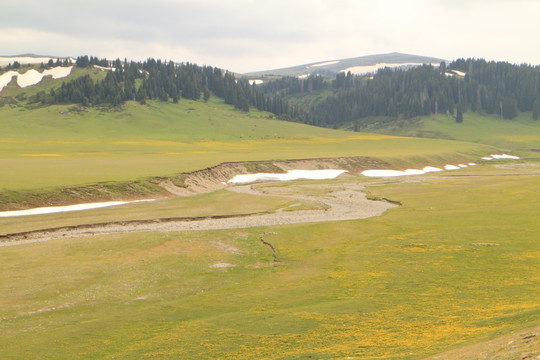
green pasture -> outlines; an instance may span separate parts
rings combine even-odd
[[[493,145],[504,151],[518,152],[522,155],[535,159],[540,159],[540,121],[533,121],[530,113],[521,113],[516,119],[510,120],[501,119],[496,115],[481,115],[470,112],[464,114],[464,121],[460,124],[456,123],[454,118],[449,115],[441,115],[424,117],[400,127],[393,127],[382,130],[382,132],[398,135],[409,136],[416,136],[430,138],[441,138]]]
[[[3,358],[48,359],[156,358],[165,359],[336,359],[417,359],[539,324],[540,260],[538,221],[540,171],[536,165],[508,161],[460,170],[403,178],[374,179],[358,178],[367,185],[368,195],[400,201],[403,205],[373,219],[218,231],[128,234],[61,240],[0,248],[0,346]],[[221,212],[222,201],[211,202],[213,196],[237,207],[243,201],[220,193],[193,200],[176,200],[205,208],[203,213]],[[257,239],[262,232],[277,251],[278,262],[273,261],[271,251]]]
[[[255,111],[244,113],[233,109],[214,97],[208,103],[183,100],[178,104],[151,102],[147,105],[128,103],[121,109],[82,108],[75,106],[50,106],[30,110],[23,107],[6,105],[0,108],[0,167],[4,170],[0,180],[0,189],[9,190],[36,189],[94,183],[104,181],[124,181],[153,176],[165,176],[199,169],[229,161],[269,160],[350,156],[375,156],[396,165],[440,165],[452,161],[473,161],[495,150],[489,146],[446,140],[410,138],[349,132],[319,128],[296,123],[270,119],[269,114]]]
[[[446,115],[427,117],[382,130],[390,135],[339,131],[276,120],[264,112],[240,113],[215,97],[207,103],[183,100],[178,104],[153,102],[143,105],[129,102],[120,108],[85,108],[70,105],[41,107],[25,102],[39,91],[48,91],[59,82],[47,78],[41,85],[20,90],[12,83],[0,94],[0,199],[25,200],[43,194],[62,196],[70,187],[93,185],[123,192],[121,184],[138,184],[137,192],[162,195],[149,178],[174,175],[228,162],[356,156],[375,157],[394,169],[476,162],[480,166],[404,178],[364,178],[323,181],[324,185],[357,181],[367,184],[366,193],[372,198],[386,198],[403,203],[381,216],[364,220],[276,226],[234,230],[160,233],[136,233],[68,239],[0,247],[0,357],[8,359],[131,359],[135,358],[184,359],[417,359],[540,325],[540,258],[538,216],[540,125],[525,114],[512,121],[466,113],[462,125]],[[0,219],[0,234],[63,226],[127,220],[253,213],[320,208],[320,203],[303,203],[284,198],[221,192],[80,212]],[[324,195],[326,190],[303,187],[307,182],[256,185],[281,186],[294,192]],[[504,152],[520,156],[526,160],[481,162],[481,156]],[[270,249],[258,240],[261,233],[276,248],[278,261],[274,262]],[[106,76],[96,69],[75,70],[73,77],[95,72],[94,76]]]

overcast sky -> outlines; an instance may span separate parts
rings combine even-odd
[[[59,56],[91,55],[100,57],[143,60],[149,57],[216,66],[238,72],[245,72],[290,66],[312,62],[392,52],[398,52],[443,58],[448,60],[471,57],[540,65],[540,0],[182,0],[97,0],[89,1],[67,0],[13,0],[3,2],[0,11],[0,55],[16,55],[24,53]]]

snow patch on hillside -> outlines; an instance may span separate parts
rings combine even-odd
[[[260,79],[251,79],[253,80],[248,80],[249,84],[251,85],[256,84],[254,85],[259,85],[264,83],[264,81]]]
[[[427,166],[420,170],[418,169],[407,169],[402,171],[400,170],[366,170],[362,172],[362,175],[369,177],[392,177],[412,175],[420,175],[425,174],[431,172],[439,172],[444,170],[435,167]]]
[[[515,159],[520,159],[520,157],[512,155],[504,154],[493,154],[491,155],[486,157],[482,157],[483,160],[488,160],[488,161],[496,159],[512,159],[517,160]]]
[[[371,170],[364,170],[361,174],[368,177],[391,177],[413,175],[420,175],[425,174],[431,172],[436,172],[443,171],[443,169],[430,166],[426,166],[421,170],[417,169],[397,170],[381,170],[377,169]],[[520,159],[519,157],[511,155],[503,154],[498,155],[494,154],[487,157],[482,157],[483,160],[504,159]],[[472,162],[467,165],[463,164],[454,165],[448,164],[444,166],[444,170],[457,170],[469,167],[470,166],[477,166],[477,164]]]
[[[45,207],[23,210],[8,211],[0,212],[0,218],[7,217],[27,216],[32,215],[49,214],[63,212],[77,211],[95,209],[106,207],[122,205],[141,202],[153,201],[153,199],[146,199],[148,200],[125,201],[111,201],[107,202],[91,203],[72,205],[65,206]]]
[[[53,79],[57,79],[66,77],[70,75],[72,70],[73,66],[68,66],[70,67],[56,67],[51,69],[47,69],[43,72],[44,76],[52,76]]]
[[[1,75],[0,76],[0,92],[2,91],[4,87],[8,85],[12,80],[13,77],[18,75],[20,73],[13,71],[9,71]]]
[[[228,183],[235,184],[243,184],[258,181],[288,181],[302,179],[314,180],[333,179],[348,171],[345,170],[291,170],[286,173],[260,173],[252,174],[238,175],[228,181]]]
[[[99,70],[104,71],[116,71],[116,68],[110,67],[105,67],[97,65],[93,65],[93,67]]]
[[[312,67],[318,67],[330,65],[336,64],[340,62],[341,61],[328,61],[326,62],[319,63],[309,66]]]
[[[15,71],[9,71],[1,75],[0,76],[0,92],[6,86],[10,83],[13,77],[17,77],[17,84],[22,88],[38,84],[46,76],[50,76],[54,79],[57,79],[67,77],[71,73],[73,66],[68,67],[57,67],[50,69],[45,70],[41,73],[34,69],[31,69],[26,72],[27,73],[21,74]]]
[[[27,72],[23,74],[19,74],[17,77],[17,84],[22,88],[23,88],[34,85],[38,83],[42,80],[43,76],[43,74],[38,72],[37,70],[32,69],[27,71]]]

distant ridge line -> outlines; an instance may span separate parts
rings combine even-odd
[[[383,54],[376,54],[356,57],[319,61],[287,67],[251,72],[240,75],[247,77],[266,76],[305,76],[311,74],[317,74],[325,76],[332,76],[348,68],[358,66],[372,66],[382,63],[395,64],[406,63],[429,64],[438,63],[448,61],[440,58],[395,52]]]

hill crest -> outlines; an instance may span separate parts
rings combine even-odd
[[[386,54],[377,54],[351,58],[328,60],[315,62],[283,68],[273,69],[246,73],[241,75],[252,79],[257,77],[278,76],[285,76],[306,77],[310,75],[319,75],[333,77],[338,73],[350,71],[356,74],[360,74],[376,72],[378,68],[387,66],[394,67],[405,67],[416,66],[424,64],[439,64],[446,60],[438,58],[393,52]]]

